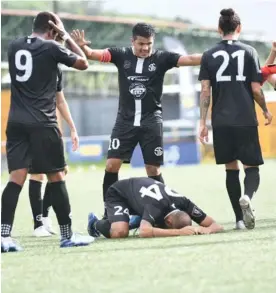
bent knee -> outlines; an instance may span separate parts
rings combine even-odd
[[[128,229],[114,230],[111,229],[111,233],[110,234],[111,238],[124,238],[128,237],[129,231]]]
[[[31,174],[30,177],[31,180],[42,182],[44,181],[44,174]]]
[[[122,161],[119,159],[108,159],[106,163],[106,170],[107,172],[118,173],[122,164]]]
[[[148,176],[157,176],[161,174],[160,166],[146,165],[145,164],[146,171]]]

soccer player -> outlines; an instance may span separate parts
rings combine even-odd
[[[29,197],[33,216],[34,228],[33,235],[36,237],[46,237],[51,236],[56,233],[52,226],[51,220],[48,216],[51,205],[50,183],[48,182],[46,186],[43,198],[43,200],[41,196],[42,183],[44,180],[45,174],[33,174],[32,167],[29,170],[30,175],[29,186]],[[77,150],[79,144],[79,140],[76,128],[73,120],[66,100],[64,95],[62,83],[62,72],[60,68],[58,68],[58,74],[56,94],[56,99],[57,113],[66,121],[70,128],[71,132],[71,137],[73,149],[74,151]],[[59,43],[63,45],[64,41],[58,36],[56,39]],[[68,171],[68,166],[65,166],[65,176]]]
[[[264,116],[267,120],[266,125],[270,124],[272,120],[272,116],[267,108],[264,95],[261,88],[262,76],[257,53],[254,48],[239,41],[238,38],[241,31],[241,22],[239,17],[233,9],[224,9],[220,12],[219,25],[218,30],[222,37],[222,41],[217,44],[203,54],[199,77],[201,82],[200,109],[200,129],[199,138],[202,143],[208,142],[208,129],[206,125],[206,119],[211,97],[211,87],[212,89],[212,116],[213,140],[216,164],[225,164],[226,170],[226,186],[228,193],[236,218],[236,228],[240,229],[245,227],[252,230],[255,226],[255,218],[251,203],[251,199],[256,192],[260,183],[259,166],[263,164],[263,160],[258,135],[258,123],[256,117],[254,99],[261,108]],[[245,174],[244,185],[244,194],[241,196],[241,187],[239,177],[239,168],[238,161],[241,161],[244,167]]]
[[[84,32],[76,30],[72,32],[72,36],[85,53],[88,59],[103,62],[112,62],[118,69],[119,95],[119,108],[115,125],[112,132],[109,147],[103,184],[103,196],[105,202],[105,194],[107,190],[112,184],[118,180],[118,173],[123,162],[129,163],[134,149],[139,142],[142,150],[146,171],[149,177],[164,183],[161,173],[160,167],[163,163],[163,140],[162,117],[162,109],[161,100],[164,76],[167,71],[174,67],[199,65],[201,60],[201,54],[182,56],[176,53],[165,51],[156,50],[153,48],[155,35],[155,30],[150,24],[142,23],[137,23],[132,30],[132,46],[120,48],[110,48],[102,50],[95,50],[88,47],[89,42],[85,40]]]
[[[27,175],[29,166],[32,166],[34,173],[46,173],[50,184],[52,205],[57,217],[60,228],[61,236],[60,247],[66,247],[88,245],[95,240],[91,237],[87,237],[72,233],[71,222],[71,208],[64,178],[65,161],[62,137],[57,126],[56,111],[56,88],[58,68],[58,62],[81,70],[87,69],[88,65],[86,57],[82,51],[66,32],[60,19],[54,14],[47,12],[40,12],[36,17],[33,23],[33,31],[31,35],[14,40],[10,45],[8,51],[9,71],[11,79],[11,104],[6,132],[7,136],[7,157],[10,176],[9,181],[2,194],[1,227],[1,252],[10,252],[23,250],[11,237],[11,232],[18,199]],[[71,51],[54,41],[57,34],[56,27],[59,27],[59,35],[65,40]]]
[[[142,219],[139,230],[140,237],[159,237],[214,233],[222,231],[223,228],[219,225],[210,217],[206,215],[203,211],[187,198],[177,193],[162,183],[151,178],[143,177],[137,177],[118,181],[109,188],[106,194],[107,219],[98,220],[92,212],[89,216],[88,231],[90,235],[98,237],[100,233],[107,238],[124,238],[128,236],[129,230],[129,214],[139,215]],[[200,225],[200,227],[192,227],[191,219]]]

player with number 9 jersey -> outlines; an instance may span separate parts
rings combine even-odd
[[[6,144],[8,167],[10,175],[9,181],[4,190],[2,196],[1,229],[1,252],[8,252],[19,251],[23,249],[11,238],[11,234],[17,202],[30,165],[34,173],[38,174],[43,173],[47,174],[50,185],[51,193],[55,195],[52,199],[52,204],[60,226],[61,238],[60,247],[67,247],[87,245],[93,242],[93,239],[73,234],[71,226],[72,222],[70,202],[64,178],[65,163],[63,141],[57,124],[56,109],[56,94],[59,63],[81,70],[87,69],[88,65],[87,59],[80,49],[65,30],[63,25],[58,16],[50,12],[40,12],[34,19],[32,32],[31,36],[21,37],[11,42],[8,49],[8,59],[11,82],[11,102],[6,132],[7,140]],[[57,36],[61,37],[67,44],[71,51],[54,40]]]

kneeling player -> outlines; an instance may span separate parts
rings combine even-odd
[[[106,196],[106,204],[108,219],[104,220],[98,220],[92,212],[89,216],[88,231],[89,235],[98,236],[101,234],[108,238],[124,238],[128,236],[129,232],[129,214],[139,215],[142,219],[140,226],[140,237],[155,237],[178,236],[215,233],[223,230],[222,226],[218,225],[212,218],[208,216],[192,202],[187,198],[173,191],[163,184],[150,178],[142,177],[140,178],[132,178],[119,181],[113,184],[108,190]],[[191,219],[200,225],[200,227],[191,227]]]

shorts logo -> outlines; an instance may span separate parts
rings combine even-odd
[[[132,83],[129,88],[129,92],[134,96],[134,99],[139,100],[143,99],[146,94],[147,91],[145,86],[141,83]]]
[[[198,208],[195,206],[194,207],[192,213],[193,216],[196,217],[201,217],[202,215],[202,211]]]
[[[154,63],[150,64],[149,63],[148,69],[151,73],[152,72],[156,70],[156,64]]]
[[[42,222],[42,214],[40,214],[36,216],[36,221],[41,222]]]
[[[157,156],[162,156],[163,155],[163,151],[162,147],[157,147],[156,149],[155,147],[154,154]]]
[[[131,66],[131,62],[129,60],[125,60],[124,63],[123,67],[125,68],[123,69],[129,69]]]

